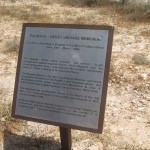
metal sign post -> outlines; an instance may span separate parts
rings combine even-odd
[[[71,150],[72,145],[71,134],[71,129],[70,128],[66,128],[60,127],[60,131],[61,145],[61,150]]]

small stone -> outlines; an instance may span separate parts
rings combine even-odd
[[[143,111],[145,109],[141,107],[137,109],[140,111]]]
[[[78,148],[74,147],[73,146],[72,150],[78,150]]]
[[[11,64],[11,62],[10,61],[6,61],[6,64]]]
[[[127,91],[131,90],[129,89],[131,88],[127,86],[125,89]]]
[[[5,118],[3,116],[1,119],[2,122],[5,122]]]
[[[94,145],[90,147],[86,150],[98,150],[99,148],[100,147]]]
[[[147,74],[141,74],[141,76],[143,80],[147,80]]]

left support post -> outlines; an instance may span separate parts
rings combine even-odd
[[[71,133],[71,129],[67,128],[60,127],[60,132],[61,146],[61,150],[71,150],[72,144]]]

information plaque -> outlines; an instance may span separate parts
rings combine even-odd
[[[109,70],[111,54],[113,34],[114,27],[108,26],[75,25],[45,24],[33,24],[27,23],[22,25],[23,27],[18,62],[12,110],[12,116],[18,118],[50,124],[70,128],[94,132],[102,132],[103,125],[107,90]]]

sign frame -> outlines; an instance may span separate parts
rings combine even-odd
[[[92,132],[97,133],[102,133],[103,129],[104,120],[105,110],[106,101],[108,84],[109,72],[110,64],[112,49],[113,38],[114,28],[113,26],[89,25],[84,25],[66,24],[52,24],[34,23],[24,23],[23,25],[19,51],[17,68],[16,75],[14,91],[12,109],[12,114],[11,112],[12,117],[25,120],[48,124],[58,126],[65,128],[70,128],[75,129]],[[34,27],[55,28],[62,28],[73,29],[77,29],[100,30],[108,30],[109,32],[108,37],[107,48],[105,66],[104,75],[102,87],[102,91],[100,107],[98,129],[83,127],[71,124],[60,123],[51,121],[43,120],[45,119],[40,119],[29,117],[23,116],[16,114],[15,115],[16,106],[17,108],[16,103],[18,88],[21,66],[21,62],[23,53],[24,41],[27,27]]]

